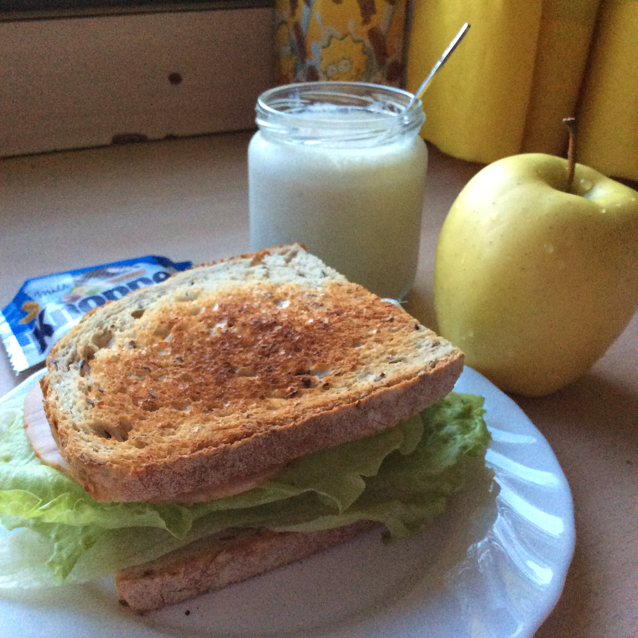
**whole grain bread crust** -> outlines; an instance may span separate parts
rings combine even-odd
[[[296,561],[348,540],[378,526],[375,522],[363,521],[333,529],[305,533],[287,532],[277,532],[261,529],[230,529],[211,537],[201,539],[156,560],[115,573],[115,583],[120,603],[138,612],[145,612],[158,609],[166,605],[179,603],[205,593],[211,592]]]
[[[297,457],[389,428],[448,394],[462,370],[463,356],[456,348],[422,326],[400,308],[351,283],[298,245],[273,249],[195,268],[92,311],[54,347],[47,361],[49,375],[42,380],[45,411],[57,443],[74,476],[94,498],[105,501],[177,501],[206,499],[212,492],[232,493],[234,486],[268,474]]]

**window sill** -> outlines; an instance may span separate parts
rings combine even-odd
[[[5,89],[0,95],[0,110],[3,114],[0,136],[0,155],[4,157],[57,150],[107,145],[116,142],[150,140],[252,128],[254,124],[254,105],[259,94],[274,83],[273,8],[261,7],[160,12],[52,19],[0,22],[0,56],[3,60]]]

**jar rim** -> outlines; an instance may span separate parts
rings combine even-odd
[[[324,142],[337,139],[348,142],[355,140],[369,140],[371,136],[380,139],[392,138],[419,130],[425,120],[421,100],[413,100],[413,93],[395,87],[359,82],[321,81],[290,84],[272,88],[259,95],[256,107],[256,122],[262,132],[295,142]]]

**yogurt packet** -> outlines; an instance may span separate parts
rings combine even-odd
[[[190,260],[176,263],[165,257],[157,256],[145,256],[132,259],[29,279],[24,284],[11,302],[0,312],[0,335],[15,371],[21,372],[45,360],[53,345],[75,325],[79,322],[82,316],[92,309],[113,300],[119,299],[134,290],[162,282],[177,272],[185,270],[192,266]]]

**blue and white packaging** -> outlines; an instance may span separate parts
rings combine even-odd
[[[176,263],[165,257],[157,256],[146,256],[138,258],[59,273],[27,280],[12,301],[0,312],[0,334],[16,374],[45,360],[53,345],[75,325],[79,322],[82,316],[94,308],[122,297],[134,290],[159,283],[167,279],[174,273],[185,270],[193,265],[190,261]]]

